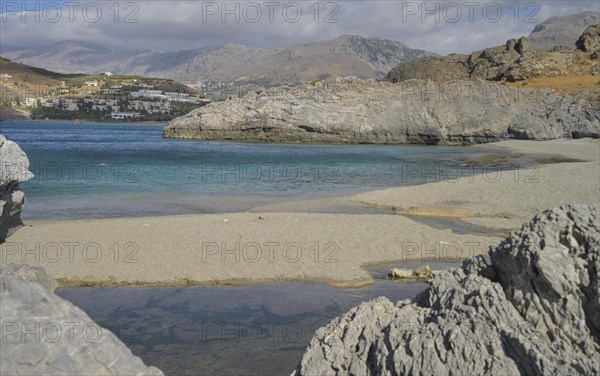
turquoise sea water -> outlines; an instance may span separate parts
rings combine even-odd
[[[28,155],[35,178],[21,186],[28,198],[23,217],[27,219],[62,219],[200,213],[245,210],[261,204],[306,198],[334,196],[375,189],[437,181],[470,172],[462,167],[475,154],[472,148],[435,146],[317,145],[191,141],[162,139],[162,126],[94,124],[75,124],[56,122],[1,122],[0,133],[21,145]],[[169,375],[228,375],[289,374],[297,364],[316,329],[361,302],[385,295],[393,301],[413,297],[427,287],[422,282],[394,282],[387,280],[386,273],[393,264],[369,268],[376,281],[374,285],[359,289],[337,289],[317,283],[280,284],[237,287],[78,289],[61,289],[58,294],[82,308],[99,324],[111,330],[148,364],[157,366]],[[449,265],[433,265],[441,269]],[[420,265],[402,265],[413,268]]]
[[[245,143],[163,139],[161,125],[73,124],[66,122],[0,122],[0,133],[17,142],[28,155],[35,178],[22,185],[28,200],[24,218],[29,219],[63,219],[205,213],[246,210],[261,204],[305,198],[334,196],[381,188],[436,181],[466,173],[461,164],[473,151],[464,147],[392,145],[328,145]]]

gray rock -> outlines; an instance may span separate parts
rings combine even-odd
[[[578,49],[585,52],[596,52],[600,51],[600,24],[589,26],[581,36],[576,43]]]
[[[412,270],[408,269],[398,268],[393,268],[388,272],[388,277],[391,279],[415,279],[415,276]]]
[[[164,375],[161,371],[154,367],[148,367],[125,346],[114,334],[98,325],[82,310],[48,290],[50,277],[40,268],[16,265],[4,266],[0,264],[0,298],[2,303],[0,307],[2,331],[2,345],[0,353],[0,375]]]
[[[0,266],[0,273],[9,276],[11,276],[18,280],[28,283],[38,283],[53,293],[58,286],[54,280],[42,267],[23,264],[5,264]]]
[[[416,269],[414,272],[416,278],[428,281],[431,279],[433,273],[432,269],[429,265],[425,265]]]
[[[411,301],[401,301],[395,304],[383,297],[362,304],[317,331],[296,370],[295,375],[518,375],[548,375],[598,374],[600,370],[600,206],[571,205],[541,213],[485,255],[466,260],[462,268],[435,273],[430,288]]]
[[[4,242],[6,238],[22,225],[20,214],[23,208],[25,201],[25,197],[23,192],[19,190],[19,184],[30,179],[33,175],[29,170],[29,161],[26,155],[16,143],[12,141],[6,140],[4,136],[0,133],[0,243]]]
[[[571,136],[580,137],[595,137],[600,119],[600,101],[590,94],[562,95],[548,91],[519,89],[479,80],[441,83],[421,80],[410,80],[397,84],[352,78],[343,78],[331,83],[307,84],[281,88],[259,94],[253,92],[240,99],[212,103],[170,122],[163,130],[164,137],[215,140],[244,140],[286,142],[318,142],[396,144],[408,143],[421,144],[468,144],[497,141],[510,138],[547,139]]]

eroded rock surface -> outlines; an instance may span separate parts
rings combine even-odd
[[[217,140],[253,140],[257,141],[401,144],[405,143],[424,144],[468,144],[497,141],[510,138],[542,140],[564,137],[596,137],[600,120],[600,102],[596,96],[588,94],[564,95],[544,90],[529,90],[512,88],[485,81],[463,81],[443,83],[421,80],[411,80],[396,84],[351,78],[343,78],[330,83],[305,84],[293,87],[283,87],[259,93],[250,92],[244,98],[212,103],[170,122],[163,130],[163,136],[171,138]]]
[[[29,170],[29,161],[26,155],[15,142],[8,140],[0,133],[0,243],[4,242],[9,235],[22,225],[20,214],[23,208],[25,201],[25,195],[19,188],[19,184],[30,179],[34,176]]]
[[[0,312],[2,331],[2,344],[0,352],[0,375],[164,375],[161,371],[154,367],[148,367],[137,357],[110,331],[99,326],[82,310],[52,292],[54,281],[42,268],[14,264],[0,266]]]
[[[600,25],[596,24],[588,27],[583,34],[577,41],[577,48],[585,52],[600,52]]]
[[[362,304],[317,331],[295,373],[299,375],[485,375],[551,375],[600,374],[600,206],[571,205],[541,213],[487,254],[467,260],[460,269],[451,269],[434,274],[430,288],[413,300],[401,301],[395,304],[383,297]]]

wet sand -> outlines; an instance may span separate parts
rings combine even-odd
[[[584,139],[540,142],[510,141],[492,144],[494,148],[505,148],[513,153],[546,154],[587,161],[583,162],[521,166],[514,170],[491,170],[487,173],[458,179],[390,189],[331,199],[301,201],[261,206],[247,213],[214,214],[65,221],[31,221],[0,246],[2,263],[23,262],[42,265],[63,287],[92,286],[186,286],[201,284],[244,284],[289,281],[317,281],[340,287],[355,287],[373,283],[373,279],[363,266],[388,262],[443,262],[465,258],[484,252],[489,245],[497,244],[501,239],[493,233],[516,229],[540,210],[574,202],[596,203],[600,202],[600,145],[597,140]],[[492,229],[493,234],[467,234],[431,227],[414,215],[430,218],[444,216]],[[383,213],[351,214],[338,209],[336,214],[318,213],[339,207],[381,209]],[[396,214],[411,213],[411,218]],[[487,144],[473,147],[486,148]]]

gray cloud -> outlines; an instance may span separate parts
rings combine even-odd
[[[427,1],[303,1],[271,0],[257,1],[136,1],[119,0],[104,2],[98,1],[60,2],[44,1],[27,3],[27,12],[23,14],[22,1],[2,1],[1,38],[2,45],[24,47],[44,45],[64,40],[77,40],[97,43],[116,50],[180,50],[233,43],[244,44],[251,47],[268,47],[288,43],[305,43],[333,38],[345,34],[351,34],[397,40],[409,45],[443,54],[454,52],[466,53],[483,48],[504,43],[507,39],[529,34],[536,24],[550,17],[571,14],[587,10],[598,10],[598,3],[594,1]]]

